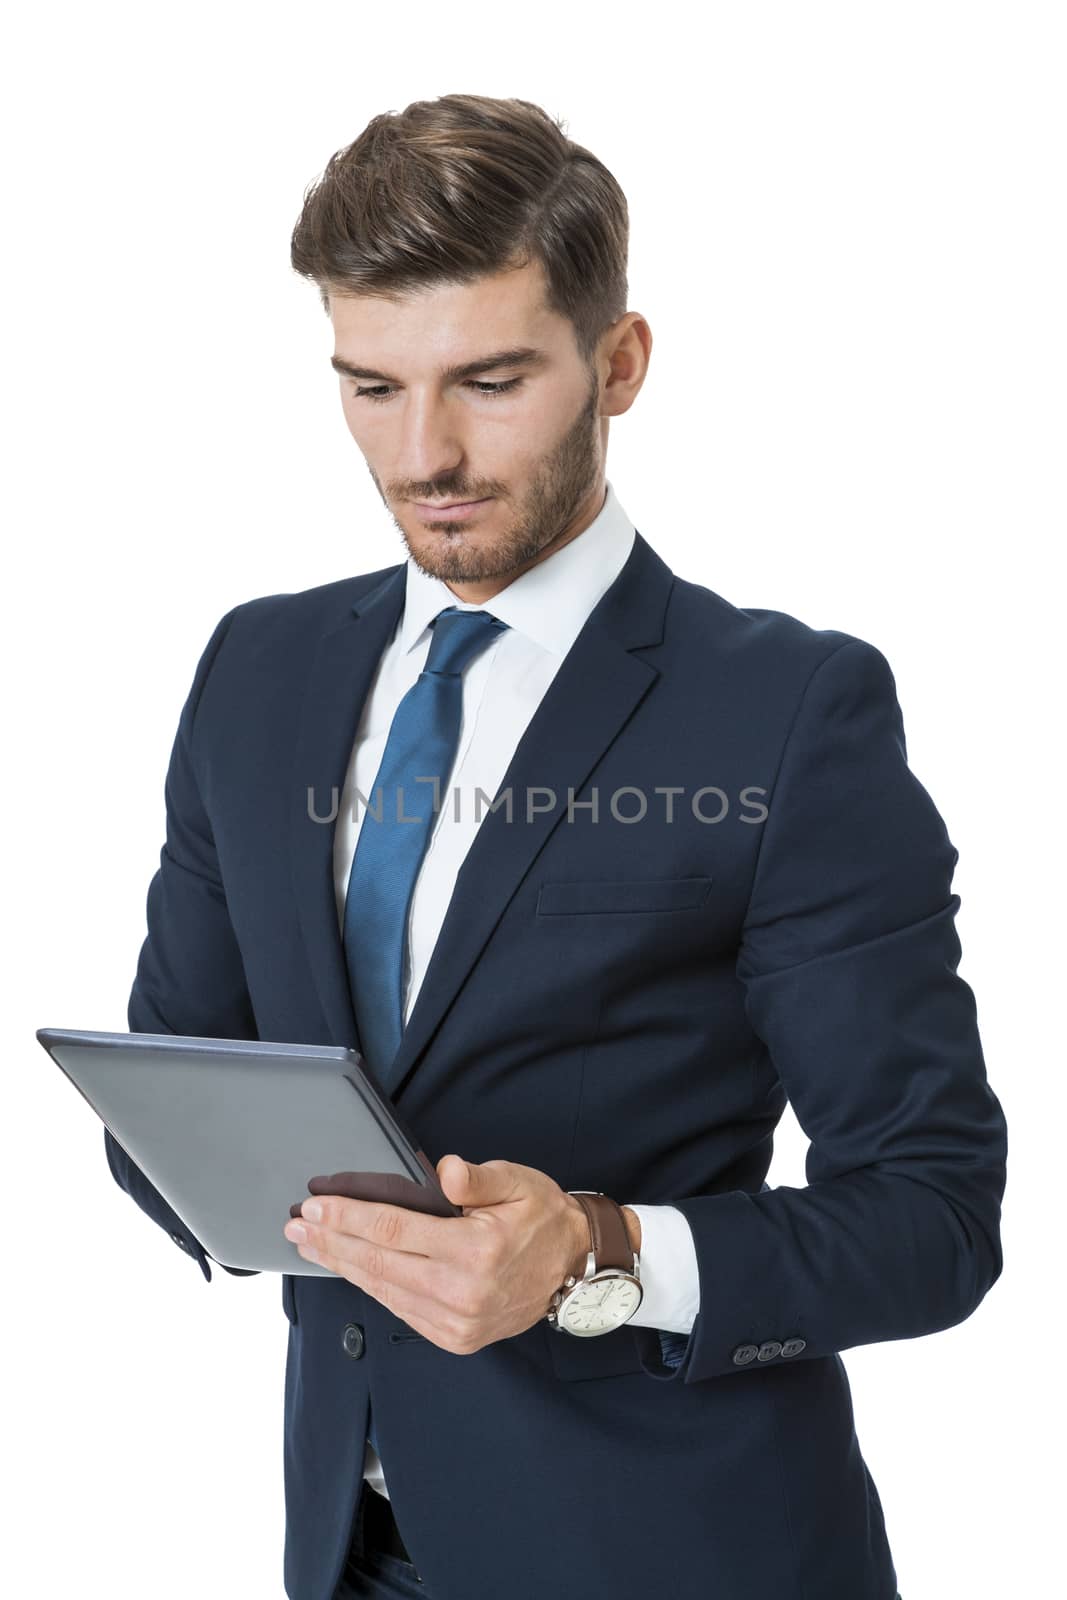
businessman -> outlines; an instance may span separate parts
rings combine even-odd
[[[987,1079],[972,992],[958,974],[954,848],[933,801],[909,768],[894,678],[884,655],[863,638],[729,600],[673,572],[627,514],[606,472],[609,421],[632,407],[649,369],[651,328],[626,302],[626,203],[611,173],[529,102],[454,94],[376,118],[306,194],[290,251],[329,315],[343,416],[407,551],[401,563],[310,590],[247,600],[221,618],[202,654],[177,729],[166,783],[167,827],[128,1013],[130,1030],[355,1046],[417,1136],[461,1215],[443,1219],[326,1192],[277,1227],[326,1274],[282,1276],[288,1342],[284,1405],[285,1587],[292,1600],[418,1595],[434,1600],[646,1600],[894,1600],[899,1587],[879,1497],[856,1440],[843,1350],[934,1333],[967,1319],[999,1276],[1007,1126]],[[211,1279],[205,1249],[108,1134],[113,1176]],[[789,1102],[810,1141],[804,1187],[768,1187],[774,1129]]]

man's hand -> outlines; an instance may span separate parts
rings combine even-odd
[[[589,1225],[583,1206],[546,1175],[533,1168],[501,1160],[471,1165],[451,1153],[437,1163],[437,1176],[448,1199],[464,1208],[463,1217],[439,1218],[399,1206],[326,1195],[303,1201],[302,1222],[292,1219],[283,1230],[305,1258],[314,1260],[367,1292],[408,1325],[441,1348],[457,1354],[471,1354],[492,1343],[523,1332],[546,1315],[553,1295],[568,1274],[583,1275],[589,1247]],[[306,1243],[297,1237],[299,1227],[306,1231]]]

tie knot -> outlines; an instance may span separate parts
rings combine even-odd
[[[486,611],[461,611],[455,608],[446,608],[435,618],[430,648],[424,671],[440,675],[460,675],[467,663],[484,650],[508,625]]]

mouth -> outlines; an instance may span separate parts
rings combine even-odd
[[[415,503],[420,512],[426,517],[432,520],[447,519],[454,520],[464,517],[491,503],[492,496],[483,499],[472,501],[435,504],[420,502]]]

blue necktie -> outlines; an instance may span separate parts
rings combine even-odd
[[[421,674],[398,705],[358,837],[346,894],[343,943],[362,1052],[383,1087],[402,1035],[407,919],[413,888],[433,829],[435,790],[443,807],[446,786],[455,758],[462,713],[462,672],[467,663],[483,651],[507,625],[485,611],[464,612],[450,607],[436,616],[428,658]]]
[[[446,785],[455,759],[462,714],[462,669],[508,626],[485,611],[465,612],[449,607],[437,616],[425,668],[398,705],[358,837],[346,894],[343,942],[362,1053],[383,1088],[403,1030],[404,959],[410,899],[435,820],[434,801],[443,806]],[[368,1436],[378,1450],[372,1419]],[[376,816],[380,788],[381,820]]]

